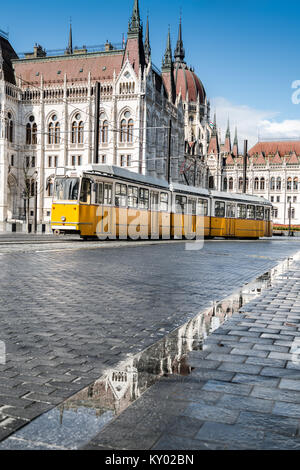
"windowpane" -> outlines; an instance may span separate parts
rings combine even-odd
[[[264,207],[260,206],[256,206],[256,219],[259,220],[263,220],[264,218]]]
[[[247,218],[250,219],[254,219],[255,217],[255,206],[253,205],[247,205]]]
[[[237,217],[243,219],[247,218],[246,217],[247,211],[247,206],[244,204],[238,204],[237,207]]]
[[[168,194],[166,193],[161,193],[160,196],[160,210],[163,211],[168,211]]]
[[[208,201],[203,199],[198,199],[197,204],[197,214],[201,216],[207,216],[208,214]]]
[[[215,217],[224,217],[225,215],[225,202],[217,201],[215,203]]]
[[[228,204],[227,205],[226,214],[227,218],[235,218],[235,214],[236,210],[235,205],[234,203],[230,203]]]

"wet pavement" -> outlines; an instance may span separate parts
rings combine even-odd
[[[229,403],[234,392],[201,389],[206,383],[213,388],[215,380],[228,383],[239,373],[225,369],[232,363],[236,367],[247,366],[239,371],[241,376],[254,365],[242,338],[226,329],[236,315],[219,328],[220,323],[230,317],[241,305],[241,295],[226,301],[222,308],[215,304],[196,320],[195,315],[211,306],[211,302],[222,299],[299,250],[300,243],[268,240],[255,242],[208,242],[200,251],[186,252],[184,243],[150,245],[123,245],[119,247],[79,249],[41,253],[3,253],[0,259],[0,282],[2,294],[0,301],[0,339],[6,345],[6,363],[0,366],[0,437],[3,441],[1,448],[79,448],[85,445],[98,448],[161,448],[181,449],[184,444],[184,429],[182,445],[174,444],[179,432],[174,433],[173,444],[164,444],[164,431],[173,419],[172,429],[194,428],[215,422],[213,409],[199,411],[202,399],[212,404],[222,399],[222,424],[231,425],[238,412]],[[219,352],[207,350],[208,340],[204,339],[215,329],[210,339],[219,333],[239,343],[230,357],[231,361],[221,358]],[[266,275],[260,287],[256,285],[242,295],[250,299],[271,281]],[[255,360],[267,359],[268,352],[253,348]],[[238,382],[243,397],[250,394],[249,384]],[[221,356],[229,354],[228,345],[214,345],[209,346],[222,351]],[[197,399],[198,407],[189,407],[193,402],[184,387]],[[238,331],[248,331],[249,327],[234,324]],[[258,331],[249,331],[249,337],[258,337]],[[182,399],[172,398],[181,389]],[[258,407],[258,398],[250,396],[253,403]],[[207,448],[223,445],[213,441]],[[274,368],[280,359],[272,358]],[[202,445],[200,433],[195,442]],[[49,431],[47,438],[43,433],[46,427]],[[25,426],[42,413],[40,418]],[[173,435],[167,431],[168,440]],[[96,396],[98,406],[93,405]],[[192,439],[188,445],[196,445]],[[209,420],[203,418],[205,411]],[[168,375],[157,381],[164,374]]]

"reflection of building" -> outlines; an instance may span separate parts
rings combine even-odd
[[[264,197],[274,204],[273,219],[275,224],[289,224],[289,215],[292,225],[300,224],[300,197],[298,193],[300,188],[300,141],[278,141],[276,142],[259,142],[248,151],[249,157],[247,163],[247,193]],[[237,133],[236,131],[233,147],[231,148],[230,130],[228,125],[225,142],[221,146],[216,128],[213,132],[209,146],[207,158],[208,186],[219,190],[237,192],[243,192],[243,156],[238,153],[238,146]]]
[[[135,0],[129,26],[126,44],[115,46],[108,42],[103,49],[91,50],[85,46],[79,49],[74,48],[71,29],[67,50],[50,56],[41,46],[36,45],[33,52],[19,58],[4,35],[0,35],[0,103],[1,107],[0,124],[0,171],[0,228],[7,230],[25,217],[24,190],[37,180],[38,190],[29,191],[31,224],[37,218],[38,230],[45,230],[50,219],[51,199],[56,166],[75,166],[95,162],[93,133],[94,129],[95,83],[101,81],[100,106],[99,163],[125,166],[134,171],[165,179],[167,170],[168,140],[169,122],[172,122],[171,147],[171,179],[175,181],[203,184],[205,179],[204,157],[210,136],[209,119],[210,109],[203,86],[193,69],[186,65],[182,37],[181,20],[174,59],[169,31],[161,72],[152,63],[148,20],[145,38],[140,17],[138,0]]]

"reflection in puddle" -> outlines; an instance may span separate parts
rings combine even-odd
[[[289,259],[240,289],[230,296],[219,302],[213,302],[211,306],[152,346],[116,366],[92,384],[67,400],[63,404],[38,418],[28,425],[0,444],[0,449],[9,448],[30,448],[30,444],[38,442],[41,448],[52,448],[56,446],[67,449],[78,449],[88,442],[109,422],[123,411],[161,377],[167,374],[189,375],[192,370],[188,362],[188,353],[194,350],[202,349],[204,340],[235,312],[239,310],[242,306],[260,295],[262,291],[271,286],[274,279],[283,278],[282,273],[288,269],[291,259]]]

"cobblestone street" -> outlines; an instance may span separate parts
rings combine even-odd
[[[0,440],[4,439],[37,416],[51,409],[101,376],[107,368],[146,348],[193,317],[213,300],[222,299],[234,290],[263,273],[300,249],[300,243],[295,240],[262,240],[256,242],[210,241],[200,251],[185,251],[185,243],[163,243],[152,245],[127,243],[102,249],[93,244],[65,244],[13,252],[0,246],[0,282],[1,288],[0,311],[0,340],[6,345],[6,363],[0,366]],[[280,318],[280,327],[262,313],[261,307],[265,297],[250,304],[256,315],[245,313],[234,318],[218,330],[203,352],[195,352],[196,362],[204,357],[208,359],[204,368],[220,369],[218,377],[211,374],[208,381],[199,371],[185,380],[190,391],[201,382],[201,395],[206,405],[200,409],[187,399],[172,405],[183,414],[178,429],[186,427],[197,430],[197,440],[189,441],[200,448],[204,431],[209,434],[214,421],[210,403],[220,402],[223,412],[219,433],[233,423],[239,423],[232,432],[236,434],[251,417],[248,412],[254,409],[258,413],[272,410],[270,398],[260,395],[271,393],[264,389],[266,382],[270,380],[277,400],[273,420],[281,413],[284,383],[279,379],[269,379],[268,370],[273,367],[285,367],[290,344],[280,344],[283,339],[276,336],[285,321],[295,322],[285,310],[291,307],[284,301],[290,287],[283,284],[281,290],[282,301],[270,299],[273,308],[266,315],[275,315],[278,307],[284,318]],[[162,390],[172,383],[172,393],[183,385],[173,377],[160,382],[149,390],[150,396],[159,389],[160,403],[165,402]],[[222,349],[222,356],[232,352],[233,365],[216,353],[215,339],[219,334],[222,341],[229,341]],[[176,434],[168,441],[163,435],[156,448],[176,448]],[[286,425],[294,430],[295,422],[290,417],[298,403],[298,399],[290,404],[290,415],[286,417]],[[262,377],[254,384],[248,376],[255,367]],[[283,342],[291,340],[289,335],[298,327],[283,326],[288,332]],[[248,338],[255,337],[256,346],[243,340],[249,329]],[[142,406],[147,399],[147,393],[132,406]],[[215,439],[212,448],[221,444]],[[227,385],[232,380],[240,385]],[[237,409],[239,405],[243,411],[240,415]],[[261,410],[260,405],[268,407]]]

